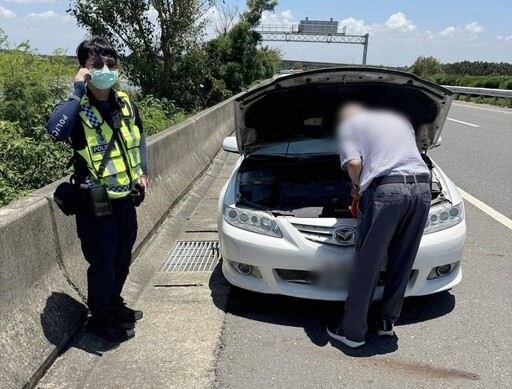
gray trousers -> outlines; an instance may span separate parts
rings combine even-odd
[[[383,260],[387,257],[386,279],[382,303],[378,318],[390,320],[394,324],[400,314],[406,289],[428,216],[431,199],[430,185],[426,183],[398,184],[393,183],[369,187],[364,193],[359,205],[360,215],[357,228],[356,255],[349,284],[348,295],[344,308],[342,327],[343,332],[348,339],[356,341],[364,340],[367,330],[367,313],[377,285]]]

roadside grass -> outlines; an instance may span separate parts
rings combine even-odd
[[[486,104],[501,107],[509,107],[511,103],[510,100],[511,99],[503,98],[486,97],[480,96],[473,96],[468,99],[466,95],[459,95],[455,97],[455,100],[480,104]]]
[[[432,81],[433,81],[441,85],[460,86],[467,87],[484,88],[501,89],[512,90],[512,76],[476,76],[439,74],[432,77]],[[458,100],[482,104],[486,104],[503,107],[509,107],[511,103],[510,99],[504,98],[499,98],[480,96],[472,96],[468,99],[467,95],[460,94],[455,98]]]

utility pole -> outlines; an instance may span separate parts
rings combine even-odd
[[[367,59],[367,55],[369,39],[369,35],[368,33],[364,35],[363,52],[363,56],[362,65],[365,66],[366,66]]]

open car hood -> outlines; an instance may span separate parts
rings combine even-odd
[[[318,139],[334,137],[335,132],[337,111],[344,102],[357,101],[371,107],[395,110],[405,115],[414,127],[418,148],[425,151],[429,148],[433,148],[438,140],[450,107],[453,93],[447,89],[409,73],[376,68],[354,67],[345,67],[310,71],[278,78],[254,89],[237,98],[235,102],[235,123],[238,148],[246,155],[269,145],[287,142],[293,139]]]

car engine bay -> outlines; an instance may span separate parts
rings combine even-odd
[[[257,209],[270,211],[274,216],[292,216],[304,218],[332,217],[341,218],[352,218],[350,207],[352,203],[351,190],[352,184],[347,172],[343,171],[340,166],[339,156],[335,155],[320,156],[304,158],[272,155],[259,155],[245,158],[240,168],[237,179],[237,206],[245,206]],[[438,201],[443,197],[441,183],[437,175],[433,173],[432,192],[433,203]]]

